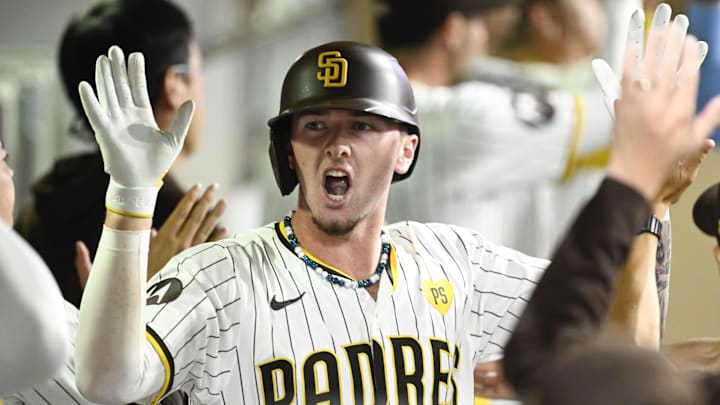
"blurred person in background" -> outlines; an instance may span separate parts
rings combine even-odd
[[[66,95],[71,103],[77,117],[71,131],[73,135],[87,138],[92,142],[92,133],[83,112],[77,88],[81,81],[95,82],[94,63],[97,56],[116,43],[129,51],[141,51],[147,56],[148,89],[155,117],[160,128],[168,129],[179,106],[188,99],[193,99],[197,106],[186,142],[174,167],[198,148],[201,141],[204,122],[204,81],[202,72],[203,56],[194,35],[191,21],[181,8],[167,0],[121,0],[99,2],[69,21],[60,39],[58,63]],[[95,253],[105,215],[104,200],[110,177],[103,171],[103,164],[99,149],[91,152],[62,158],[56,161],[52,169],[35,183],[32,190],[33,200],[21,209],[16,222],[16,229],[36,250],[52,270],[65,298],[75,306],[80,304],[82,289],[75,270],[75,242],[82,241],[93,258]],[[185,191],[173,177],[171,168],[160,191],[153,221],[153,228],[160,228],[181,199]],[[217,229],[218,233],[210,237],[217,239],[225,235],[225,229]]]
[[[602,93],[597,86],[582,92],[553,88],[527,80],[515,80],[516,77],[468,80],[476,71],[476,61],[503,46],[512,36],[512,29],[522,16],[522,2],[510,0],[423,0],[419,3],[408,0],[388,0],[381,2],[377,15],[380,44],[397,58],[412,80],[420,115],[431,136],[423,147],[429,150],[417,177],[397,188],[389,200],[388,221],[406,217],[421,221],[464,223],[481,230],[492,240],[537,256],[546,257],[550,254],[548,235],[543,235],[543,212],[534,208],[537,198],[528,188],[543,181],[556,181],[570,176],[577,157],[605,147],[610,143],[611,117],[605,112]],[[562,235],[562,224],[551,223],[554,234]],[[602,111],[602,114],[586,114],[586,111]]]

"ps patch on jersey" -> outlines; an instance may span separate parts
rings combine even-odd
[[[146,301],[147,305],[158,305],[167,303],[173,301],[180,296],[183,288],[181,281],[176,278],[169,278],[160,281],[148,288],[147,293],[148,297]]]
[[[423,281],[422,286],[422,290],[425,297],[430,303],[434,307],[443,315],[447,313],[454,299],[454,289],[452,284],[446,278],[435,282],[428,280]]]

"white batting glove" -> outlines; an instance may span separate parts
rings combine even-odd
[[[162,179],[181,150],[194,109],[194,103],[189,100],[181,106],[169,131],[160,131],[155,120],[147,91],[144,56],[140,53],[132,53],[129,57],[127,69],[123,52],[118,46],[112,46],[108,52],[108,56],[102,55],[97,59],[95,75],[97,98],[89,82],[80,83],[79,90],[83,108],[93,129],[103,157],[105,172],[110,175],[110,183],[106,195],[106,209],[126,216],[143,217],[152,217],[159,188],[162,184]]]
[[[682,14],[678,14],[674,19],[672,24],[669,23],[672,13],[671,7],[665,3],[661,3],[656,7],[648,36],[648,41],[660,41],[661,45],[656,55],[645,55],[645,16],[642,9],[638,9],[632,14],[628,28],[626,52],[633,52],[635,56],[634,60],[635,64],[633,68],[635,80],[641,80],[640,86],[649,86],[653,84],[649,81],[655,72],[661,68],[660,63],[663,59],[663,55],[667,41],[679,41],[684,43],[689,24],[688,18]],[[611,116],[615,119],[614,108],[614,103],[621,95],[620,80],[606,61],[602,59],[593,59],[592,64],[593,71],[603,93],[605,104]],[[697,66],[699,68],[708,52],[708,43],[699,40],[698,45],[699,56]],[[677,55],[678,64],[682,55]]]

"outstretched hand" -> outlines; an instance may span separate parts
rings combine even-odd
[[[628,26],[626,52],[631,50],[635,56],[631,59],[625,59],[625,68],[629,64],[632,69],[632,79],[639,79],[644,67],[663,59],[666,49],[663,45],[670,39],[671,31],[675,32],[680,43],[684,42],[689,25],[689,20],[684,14],[678,14],[670,25],[670,20],[672,13],[671,7],[665,3],[657,4],[653,17],[648,35],[648,43],[645,45],[645,15],[643,9],[637,9],[632,15]],[[613,119],[615,115],[614,101],[621,97],[620,78],[612,70],[609,64],[601,59],[593,59],[592,64],[592,69],[603,93],[606,106]],[[699,68],[708,52],[708,44],[703,41],[697,42],[698,54],[695,67]]]
[[[650,201],[654,199],[673,168],[702,149],[706,140],[720,120],[720,98],[716,97],[707,104],[702,112],[695,117],[696,102],[699,80],[697,62],[700,58],[698,42],[692,35],[687,36],[684,28],[675,23],[666,30],[651,30],[646,49],[646,56],[638,67],[633,61],[638,60],[635,47],[627,47],[622,82],[622,96],[614,103],[616,115],[613,152],[608,169],[609,175],[635,188]]]
[[[80,97],[84,110],[93,129],[103,157],[105,171],[111,176],[106,202],[108,209],[123,214],[148,217],[152,215],[158,188],[161,180],[181,150],[194,108],[194,103],[189,100],[181,106],[169,131],[161,131],[155,121],[147,90],[143,54],[131,53],[126,67],[124,54],[118,46],[109,48],[108,56],[102,55],[96,61],[95,79],[97,97],[89,83],[82,81],[79,86]]]
[[[215,229],[228,204],[223,198],[213,205],[213,200],[217,193],[217,185],[210,185],[201,195],[199,186],[192,187],[184,196],[156,234],[151,238],[147,277],[150,278],[161,269],[173,256],[190,247],[208,241],[214,241],[226,237],[228,232],[225,226]]]
[[[217,191],[217,186],[211,184],[201,195],[199,186],[195,186],[185,193],[168,218],[158,230],[152,229],[149,252],[147,279],[152,278],[173,256],[190,247],[209,241],[215,241],[225,238],[228,234],[228,228],[219,225],[219,221],[227,206],[227,202],[221,198],[214,206],[212,203]],[[85,244],[81,241],[76,241],[76,252],[75,265],[80,285],[84,289],[92,267],[89,251]]]

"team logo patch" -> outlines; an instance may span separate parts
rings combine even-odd
[[[147,305],[158,305],[168,303],[178,298],[182,291],[183,287],[181,281],[176,278],[170,278],[158,282],[148,288],[147,293],[148,297],[146,301]]]
[[[454,289],[452,284],[446,279],[442,279],[434,282],[429,280],[422,281],[422,290],[425,297],[442,315],[445,315],[448,311],[454,299]]]
[[[321,70],[316,75],[317,79],[323,82],[323,87],[343,87],[347,84],[348,63],[347,59],[343,58],[339,51],[328,51],[318,54],[318,66]]]

